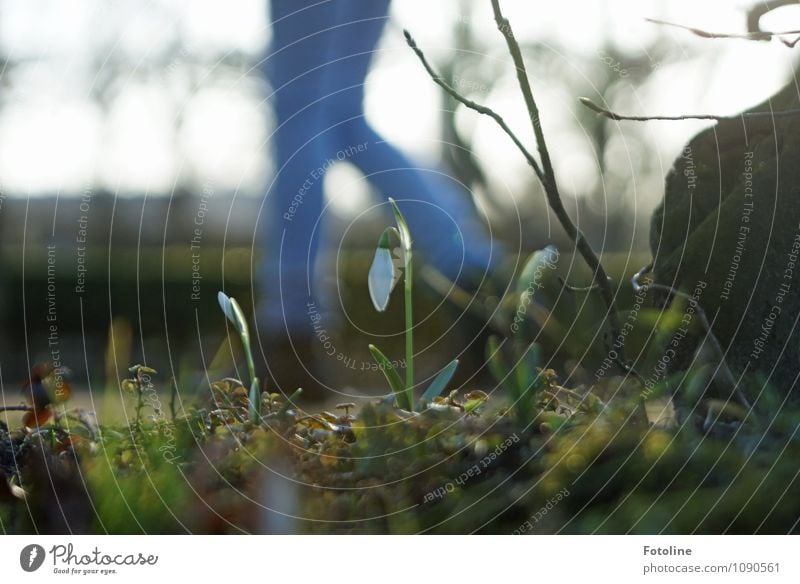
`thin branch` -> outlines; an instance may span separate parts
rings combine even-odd
[[[732,33],[712,32],[701,29],[680,24],[651,18],[646,18],[647,21],[661,25],[674,27],[688,31],[697,36],[710,39],[737,39],[755,41],[767,41],[776,38],[791,49],[797,43],[800,38],[790,41],[781,38],[782,36],[795,35],[800,35],[800,30],[794,30],[775,32],[763,31],[759,29],[752,29],[745,33]]]
[[[34,411],[32,407],[25,405],[19,405],[17,406],[4,406],[0,407],[0,412],[9,411],[24,411],[26,412],[30,411]]]
[[[558,280],[561,286],[565,289],[571,292],[590,292],[600,290],[596,283],[589,286],[577,286],[571,285],[562,277],[558,275]]]
[[[634,275],[631,280],[632,287],[635,293],[638,293],[644,289],[646,291],[646,286],[652,283],[647,284],[643,285],[639,283],[642,277],[652,271],[654,266],[653,262],[651,262],[645,266],[638,271]]]
[[[771,118],[788,117],[800,115],[800,109],[795,109],[778,111],[750,112],[745,112],[731,116],[724,116],[709,114],[691,114],[671,116],[660,115],[642,116],[634,116],[618,114],[600,106],[588,98],[582,96],[579,100],[581,104],[598,114],[615,121],[674,121],[697,120],[711,120],[719,122],[739,118],[757,118],[762,117]]]
[[[515,38],[509,20],[503,16],[498,0],[492,0],[494,16],[497,27],[505,40],[516,69],[519,86],[524,98],[536,139],[545,177],[540,177],[549,204],[564,229],[575,244],[579,252],[592,271],[601,296],[605,302],[612,336],[616,338],[622,332],[616,305],[615,295],[604,268],[589,242],[579,228],[573,223],[562,202],[545,137],[541,127],[539,110],[535,100],[520,47]],[[620,360],[626,361],[623,353]]]
[[[696,314],[699,318],[706,337],[719,364],[722,381],[731,396],[735,396],[743,406],[752,412],[752,407],[748,400],[739,387],[734,376],[727,365],[722,347],[712,330],[704,310],[696,299],[685,293],[669,286],[653,283],[640,284],[639,281],[644,274],[649,273],[653,268],[653,262],[639,271],[632,279],[632,284],[635,292],[651,290],[658,290],[666,292],[672,296],[682,298],[693,304]]]
[[[540,167],[533,155],[529,152],[500,115],[490,108],[475,102],[461,95],[440,76],[432,67],[422,51],[418,46],[408,30],[403,30],[407,44],[415,53],[431,79],[453,98],[467,107],[481,114],[491,117],[510,138],[532,168],[540,181],[544,182],[544,176]]]

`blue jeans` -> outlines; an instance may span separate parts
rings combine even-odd
[[[345,158],[357,167],[384,197],[395,197],[408,221],[417,250],[430,262],[454,281],[466,273],[484,272],[499,259],[500,247],[490,241],[468,193],[455,180],[432,169],[420,168],[375,132],[365,120],[363,110],[364,84],[374,51],[388,17],[390,0],[271,0],[273,45],[261,65],[271,84],[276,126],[272,141],[275,153],[275,174],[269,186],[259,224],[263,257],[259,269],[260,290],[259,327],[270,331],[308,325],[306,303],[314,299],[314,266],[320,239],[319,221],[323,210],[323,174],[330,161]]]

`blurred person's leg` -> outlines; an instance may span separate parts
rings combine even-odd
[[[366,121],[364,114],[364,83],[388,17],[390,0],[377,0],[369,2],[339,1],[336,19],[337,27],[331,31],[333,37],[331,66],[325,69],[331,81],[326,85],[336,88],[329,103],[330,112],[345,123],[336,130],[339,149],[367,146],[350,159],[379,191],[384,198],[392,197],[397,199],[410,225],[417,246],[436,267],[451,279],[456,279],[461,271],[471,278],[479,277],[500,259],[501,249],[496,242],[493,246],[469,194],[453,179],[438,169],[425,168],[412,161],[374,131]]]
[[[259,347],[264,351],[271,379],[268,391],[279,391],[289,394],[299,387],[304,387],[307,397],[321,397],[320,385],[313,378],[314,320],[319,310],[309,314],[309,303],[314,303],[312,276],[319,238],[313,235],[322,210],[323,198],[323,173],[319,169],[326,165],[332,146],[330,117],[326,112],[331,90],[326,86],[331,40],[330,28],[335,14],[335,2],[314,0],[271,0],[271,13],[273,41],[261,67],[272,85],[270,103],[275,115],[275,128],[271,140],[274,156],[274,175],[267,191],[264,208],[258,224],[262,258],[258,267],[258,319]]]
[[[401,203],[419,247],[449,276],[456,277],[464,258],[466,272],[484,271],[491,259],[489,241],[468,196],[450,180],[430,170],[420,169],[373,131],[364,120],[363,105],[365,79],[388,14],[389,0],[356,1],[272,0],[273,44],[264,66],[272,85],[276,127],[273,139],[276,161],[275,178],[269,189],[261,222],[263,259],[260,268],[260,292],[259,329],[269,335],[268,341],[280,345],[287,336],[301,344],[315,333],[306,303],[320,304],[313,297],[314,264],[317,254],[319,222],[323,201],[323,168],[342,151],[354,152],[347,159],[361,169],[384,196],[421,201]]]
[[[352,144],[343,122],[349,115],[361,116],[364,83],[372,53],[381,35],[388,12],[389,0],[365,1],[343,0],[271,0],[273,42],[263,67],[272,86],[276,128],[272,139],[276,163],[274,179],[269,188],[261,222],[263,259],[259,268],[260,290],[259,328],[268,333],[288,333],[296,337],[312,333],[306,303],[320,304],[313,296],[313,273],[321,231],[319,221],[322,211],[324,169]]]
[[[330,119],[325,113],[330,92],[326,85],[325,68],[329,59],[331,39],[330,29],[336,10],[335,2],[314,0],[272,0],[273,42],[263,65],[271,85],[275,124],[272,142],[275,158],[275,174],[269,187],[260,223],[263,260],[260,266],[260,290],[259,327],[270,334],[309,326],[306,314],[306,303],[310,300],[307,274],[312,274],[318,238],[311,236],[322,209],[323,193],[323,178],[319,170],[330,156]]]
[[[454,178],[439,170],[420,167],[383,139],[362,118],[347,125],[354,143],[369,143],[368,148],[352,160],[384,196],[396,199],[409,224],[416,248],[423,252],[425,258],[452,281],[457,279],[469,286],[474,286],[492,266],[498,265],[506,249],[499,243],[491,239],[468,193]]]

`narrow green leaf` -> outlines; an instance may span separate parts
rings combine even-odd
[[[252,422],[257,423],[260,417],[261,403],[261,397],[260,384],[257,377],[252,380],[249,397],[249,408],[250,418]]]
[[[399,406],[410,411],[413,405],[406,403],[405,387],[402,380],[396,370],[392,365],[390,360],[375,346],[370,343],[369,349],[379,367],[382,371],[391,389],[394,394]]]
[[[390,249],[392,248],[391,238],[390,236],[394,235],[398,242],[401,241],[401,236],[399,231],[393,226],[389,226],[384,230],[379,239],[377,248]]]
[[[498,385],[509,389],[509,381],[509,370],[504,361],[501,350],[502,345],[506,342],[505,339],[500,343],[497,336],[491,335],[488,340],[486,347],[486,361],[490,371],[495,379]]]
[[[526,347],[524,354],[520,355],[519,368],[517,372],[518,393],[515,397],[516,401],[515,408],[520,423],[527,424],[530,420],[532,415],[534,400],[540,389],[542,389],[542,374],[536,372],[541,360],[540,355],[540,348],[536,343],[532,343]],[[524,371],[521,375],[520,371]]]
[[[430,403],[442,393],[452,378],[460,362],[457,359],[452,361],[443,369],[439,373],[424,393],[421,399],[426,403]]]
[[[293,392],[293,393],[281,407],[276,415],[279,417],[285,416],[291,406],[294,405],[301,395],[303,391],[302,388],[299,388]]]
[[[401,245],[406,252],[410,251],[412,247],[412,241],[411,234],[406,221],[395,200],[391,196],[388,200],[392,207],[400,236]]]
[[[518,279],[516,289],[517,293],[532,293],[539,289],[542,284],[542,280],[547,270],[553,269],[559,257],[559,253],[556,247],[552,245],[548,245],[544,249],[536,251],[528,258]]]
[[[519,357],[515,367],[515,378],[521,396],[526,391],[531,388],[538,376],[536,371],[540,364],[540,351],[539,346],[535,343],[530,343],[519,353]]]
[[[463,408],[464,406],[464,412],[469,414],[474,412],[484,404],[486,400],[480,399],[475,399],[473,400],[468,400],[464,403]]]

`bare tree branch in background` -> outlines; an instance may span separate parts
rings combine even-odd
[[[510,128],[500,114],[489,108],[473,101],[463,96],[447,83],[432,67],[428,62],[423,52],[418,47],[416,42],[408,31],[404,29],[404,34],[408,45],[415,53],[431,78],[434,82],[455,99],[470,109],[484,115],[491,117],[497,124],[510,138],[515,145],[523,155],[528,163],[533,169],[540,181],[544,181],[544,176],[540,167],[534,156],[530,153]]]
[[[514,35],[510,22],[503,14],[498,0],[491,0],[496,25],[505,40],[516,69],[518,84],[523,95],[537,143],[544,176],[542,182],[548,202],[562,226],[573,241],[584,260],[591,269],[596,286],[606,305],[612,338],[616,338],[622,330],[616,305],[616,298],[609,279],[601,262],[583,233],[572,221],[563,205],[549,151],[540,120],[540,114],[533,93],[520,47]],[[632,372],[624,354],[621,350],[618,364],[626,372]]]
[[[756,41],[768,41],[776,38],[787,47],[792,48],[800,41],[800,36],[790,41],[781,37],[800,35],[800,30],[793,30],[773,32],[762,30],[759,25],[760,18],[765,14],[782,6],[794,4],[799,0],[778,0],[768,7],[765,3],[759,5],[748,13],[748,33],[733,33],[713,32],[698,28],[652,18],[645,18],[650,22],[661,25],[674,27],[682,29],[702,38],[717,39],[736,39]]]
[[[0,406],[0,412],[13,411],[24,411],[26,412],[33,411],[32,407],[25,405],[19,405],[17,406]]]
[[[617,121],[673,121],[696,120],[706,120],[721,121],[739,118],[745,118],[764,117],[769,118],[776,117],[788,117],[800,115],[800,109],[796,109],[777,111],[751,112],[745,112],[731,116],[724,116],[709,114],[690,114],[670,116],[662,115],[635,116],[618,114],[600,106],[588,98],[582,97],[578,99],[585,107],[609,119]]]
[[[541,165],[510,128],[502,117],[492,109],[464,97],[435,72],[408,31],[403,31],[409,46],[415,53],[433,81],[455,99],[467,107],[481,114],[491,117],[510,138],[532,168],[543,187],[550,207],[585,261],[592,271],[594,280],[601,296],[606,305],[610,331],[613,339],[620,335],[621,327],[615,296],[606,272],[595,252],[583,233],[572,221],[564,206],[558,187],[547,144],[541,127],[539,111],[531,87],[519,45],[516,40],[509,22],[502,14],[498,0],[491,0],[497,27],[504,37],[516,68],[519,85],[524,98],[536,139],[541,161]],[[620,350],[616,364],[625,372],[637,376],[627,362],[623,350]]]

